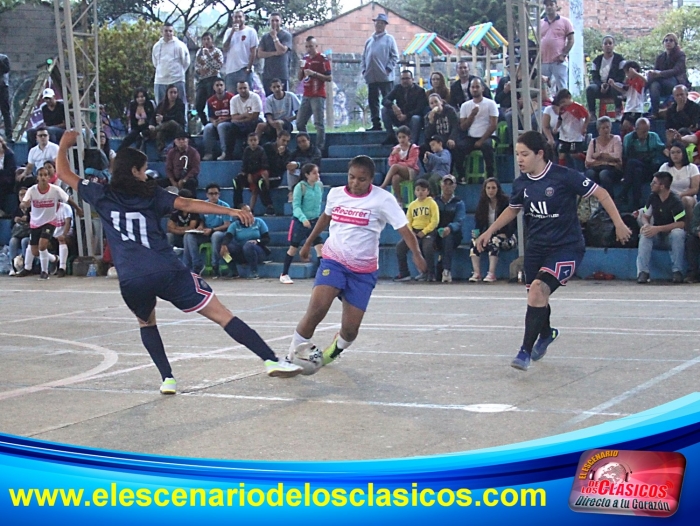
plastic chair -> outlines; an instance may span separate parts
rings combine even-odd
[[[616,117],[615,100],[614,98],[601,98],[599,104],[599,117],[607,116],[614,119]],[[610,111],[608,107],[612,105],[612,111]]]
[[[495,150],[495,154],[507,154],[509,149],[510,143],[510,138],[508,132],[508,127],[506,121],[499,121],[496,129],[497,137],[497,144]]]
[[[400,183],[400,191],[404,205],[404,208],[407,208],[409,203],[415,200],[414,181],[412,180],[407,180]]]
[[[466,165],[465,179],[468,185],[470,183],[478,184],[482,183],[485,177],[485,164],[483,158],[483,153],[479,150],[473,150],[467,159]]]
[[[205,274],[211,275],[213,272],[213,268],[211,263],[212,259],[212,244],[208,242],[206,243],[202,243],[199,247],[199,251],[200,253],[204,252],[204,266],[201,274]]]

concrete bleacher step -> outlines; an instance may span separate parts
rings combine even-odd
[[[373,144],[360,144],[356,145],[346,145],[328,146],[328,157],[335,158],[352,158],[358,155],[365,155],[374,158],[387,158],[391,152],[392,147]]]
[[[292,279],[309,279],[314,277],[317,266],[315,263],[308,263],[294,262],[290,267],[289,274]],[[278,279],[281,274],[283,267],[283,263],[274,263],[259,264],[258,269],[258,274],[260,278],[274,279]],[[250,276],[250,268],[246,265],[237,265],[237,269],[239,274],[242,278],[246,278]]]

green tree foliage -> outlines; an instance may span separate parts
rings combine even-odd
[[[686,54],[688,68],[697,68],[700,64],[700,7],[684,7],[679,9],[668,10],[660,19],[656,28],[647,36],[622,42],[616,47],[616,51],[620,53],[628,60],[635,60],[644,68],[653,68],[656,57],[664,51],[663,42],[663,36],[668,33],[675,33],[678,37],[680,46]]]
[[[155,72],[151,59],[151,53],[153,45],[160,36],[160,25],[142,20],[132,24],[119,24],[112,26],[103,26],[99,31],[99,44],[100,54],[99,65],[100,87],[100,101],[112,118],[120,118],[124,117],[135,88],[144,87],[151,92]]]
[[[470,26],[491,21],[497,30],[507,38],[507,25],[505,3],[501,0],[378,0],[384,5],[413,22],[439,34],[449,40],[456,41],[464,35]]]

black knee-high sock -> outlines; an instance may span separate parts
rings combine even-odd
[[[539,336],[544,338],[551,335],[551,325],[550,321],[551,311],[551,306],[548,304],[546,307],[547,311],[546,318],[541,330]]]
[[[282,275],[286,275],[289,273],[289,269],[293,260],[294,256],[287,254],[285,254],[284,266],[283,267]]]
[[[525,324],[525,330],[522,347],[528,352],[531,352],[534,344],[538,337],[548,316],[548,312],[547,307],[533,307],[528,305],[526,313]]]
[[[164,346],[160,335],[157,326],[149,326],[145,327],[141,327],[140,332],[143,345],[145,346],[154,363],[158,369],[164,381],[168,377],[173,377],[171,367],[165,352]]]
[[[279,361],[272,350],[257,333],[244,322],[235,316],[224,328],[225,332],[237,342],[245,346],[257,355],[264,360]]]

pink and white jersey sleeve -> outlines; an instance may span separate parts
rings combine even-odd
[[[50,184],[48,189],[44,194],[39,190],[38,185],[31,186],[25,195],[24,202],[31,202],[30,228],[38,228],[44,225],[49,224],[56,225],[57,222],[56,217],[59,203],[63,203],[67,202],[69,197],[65,191],[58,186]]]
[[[391,194],[375,186],[371,186],[369,192],[363,196],[356,196],[348,193],[345,187],[337,187],[330,190],[326,203],[325,213],[331,217],[328,239],[323,247],[323,257],[337,262],[354,272],[361,273],[370,273],[378,270],[379,242],[380,234],[388,222],[395,230],[407,225],[407,218]]]

